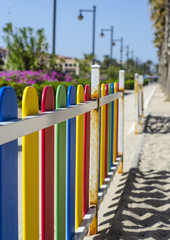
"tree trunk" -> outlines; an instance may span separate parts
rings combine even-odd
[[[165,88],[165,92],[167,100],[169,100],[170,102],[170,0],[166,0],[166,16],[167,20],[166,18],[167,24],[167,36],[168,34],[167,41],[167,59],[168,63],[167,76]]]
[[[165,10],[166,8],[165,20],[164,35],[162,45],[160,49],[159,62],[159,80],[161,85],[164,92],[166,91],[166,88],[168,76],[168,20],[169,16],[168,15],[169,11],[168,6],[168,1],[170,0],[165,0],[165,6],[166,4]]]

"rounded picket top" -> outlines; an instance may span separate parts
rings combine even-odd
[[[47,111],[54,110],[55,104],[54,96],[54,92],[52,86],[45,86],[42,93],[41,109],[42,112]]]
[[[66,91],[64,86],[63,85],[59,85],[61,86],[58,86],[56,93],[56,109],[64,107],[66,107]]]
[[[115,94],[118,90],[117,85],[117,83],[114,83],[114,92]]]
[[[35,88],[31,86],[29,86],[25,88],[22,99],[22,116],[24,117],[30,115],[38,114],[39,107],[38,98],[37,92]]]
[[[18,240],[18,141],[14,140],[5,144],[0,145],[0,199],[0,222],[1,220],[0,229],[0,239],[4,240],[5,239],[9,239]],[[17,118],[18,113],[17,98],[14,89],[11,87],[2,87],[0,90],[0,122],[5,121],[9,121]]]
[[[119,90],[119,82],[115,83],[117,84],[117,93]]]
[[[67,106],[74,105],[76,105],[76,90],[75,86],[71,85],[70,85],[67,92]]]
[[[0,121],[4,121],[12,119],[16,119],[18,114],[17,97],[15,92],[13,88],[11,87],[2,87],[0,90]]]
[[[111,92],[113,95],[114,91],[114,83],[111,83]]]
[[[110,96],[111,92],[111,83],[109,83],[108,86],[108,93]]]
[[[108,91],[108,83],[106,83],[105,86],[105,94],[108,95],[109,94]]]
[[[80,85],[82,84],[78,85],[77,90],[77,104],[82,103],[84,103],[84,90],[82,85]]]
[[[84,97],[85,98],[84,101],[88,101],[91,100],[91,89],[89,84],[87,84],[86,86],[85,84]]]
[[[101,85],[101,97],[105,96],[105,84],[103,82]]]

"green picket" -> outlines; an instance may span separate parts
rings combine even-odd
[[[65,239],[66,225],[66,217],[65,219],[66,211],[66,121],[56,124],[56,240],[58,240]],[[56,109],[62,108],[67,106],[66,98],[66,94],[65,87],[60,85],[57,89],[56,96]]]

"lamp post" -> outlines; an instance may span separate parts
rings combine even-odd
[[[123,63],[123,38],[122,36],[121,41],[120,53],[120,57],[121,67]]]
[[[52,47],[53,45],[52,53],[55,54],[55,39],[56,35],[55,37],[56,33],[56,0],[54,0],[53,3],[53,38]]]
[[[133,61],[134,59],[134,51],[132,49],[131,53],[131,57]]]
[[[127,45],[127,46],[122,48],[126,49],[126,67],[128,71],[128,66],[129,52],[129,45]]]
[[[128,61],[129,57],[129,45],[128,45],[125,47],[123,48],[127,50],[126,53],[126,61]]]
[[[94,5],[92,10],[86,9],[80,9],[80,13],[78,17],[79,20],[81,20],[85,17],[82,15],[82,12],[89,12],[93,13],[93,23],[92,38],[92,53],[94,57],[93,62],[94,64],[95,56],[95,29],[96,15],[96,5],[95,7]]]
[[[113,42],[114,46],[116,41],[117,41],[121,43],[120,46],[120,64],[122,69],[123,59],[123,37],[119,38],[121,39],[114,39]]]
[[[114,46],[113,41],[114,28],[112,25],[110,29],[101,29],[101,33],[100,36],[103,37],[104,37],[104,32],[106,31],[110,31],[111,33],[111,38],[110,51],[110,62],[112,59],[112,47]]]

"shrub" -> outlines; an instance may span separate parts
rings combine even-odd
[[[149,81],[148,79],[144,79],[144,85],[148,85]]]
[[[131,89],[134,89],[134,80],[126,80],[125,83],[125,89],[129,89],[127,90]]]

